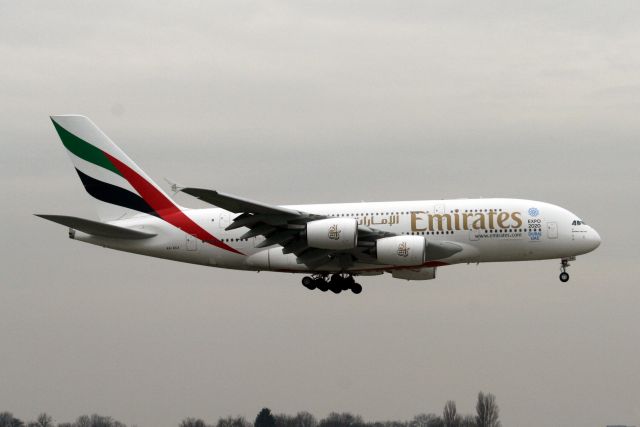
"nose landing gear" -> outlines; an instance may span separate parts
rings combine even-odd
[[[564,283],[568,281],[570,277],[566,270],[570,266],[569,261],[574,261],[576,257],[573,257],[569,258],[565,258],[561,259],[561,272],[559,276],[560,281]]]
[[[302,278],[302,285],[310,290],[317,289],[323,292],[330,290],[334,293],[337,294],[343,291],[350,290],[355,294],[359,294],[362,290],[362,286],[356,282],[351,274],[343,275],[337,273],[332,275],[329,280],[327,274],[317,274],[313,276],[306,276]]]

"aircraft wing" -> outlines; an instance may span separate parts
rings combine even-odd
[[[256,247],[267,247],[277,244],[283,247],[283,254],[294,253],[300,262],[313,269],[317,268],[333,260],[337,260],[343,268],[348,268],[356,262],[371,264],[380,264],[375,255],[376,241],[381,238],[394,236],[397,234],[362,225],[358,225],[357,247],[347,250],[331,250],[308,247],[306,236],[306,223],[330,217],[263,203],[207,189],[184,187],[181,191],[220,208],[239,214],[225,230],[231,230],[243,227],[250,229],[239,238],[245,239],[263,235],[265,240],[257,244]],[[461,250],[460,246],[447,242],[429,242],[427,250],[429,256],[433,259],[443,258]]]
[[[280,207],[272,206],[262,203],[223,193],[213,190],[188,187],[186,188],[179,188],[179,190],[213,205],[235,213],[242,213],[249,212],[257,214],[277,215],[281,214],[288,215],[300,215],[302,212]]]
[[[267,204],[207,189],[184,187],[181,191],[213,205],[235,213],[240,213],[225,230],[231,230],[243,227],[249,228],[249,231],[242,235],[242,239],[260,236],[264,236],[265,240],[257,244],[256,247],[267,247],[277,244],[283,247],[283,254],[294,253],[299,261],[312,268],[317,268],[336,258],[346,268],[356,261],[379,264],[371,250],[375,248],[375,241],[382,237],[390,237],[396,234],[364,226],[358,226],[358,247],[348,250],[328,250],[309,247],[305,236],[306,224],[311,221],[329,218],[328,216],[315,214]]]

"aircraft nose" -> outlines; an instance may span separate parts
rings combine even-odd
[[[592,227],[590,227],[589,235],[588,239],[592,246],[591,250],[595,250],[601,243],[601,238],[598,232]]]

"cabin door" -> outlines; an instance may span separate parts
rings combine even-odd
[[[558,238],[558,234],[557,223],[555,222],[548,222],[547,225],[547,235],[549,239],[556,239]]]

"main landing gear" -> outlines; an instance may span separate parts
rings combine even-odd
[[[351,274],[344,275],[336,273],[332,275],[329,280],[326,274],[322,275],[318,274],[313,276],[305,276],[302,280],[302,285],[310,290],[317,289],[323,292],[330,290],[334,293],[337,294],[343,291],[351,290],[355,294],[359,294],[362,290],[362,286],[356,282]]]
[[[570,258],[565,258],[561,259],[561,272],[559,276],[560,281],[564,283],[568,281],[570,277],[566,270],[570,266],[569,261],[571,261],[575,260],[575,256]]]

